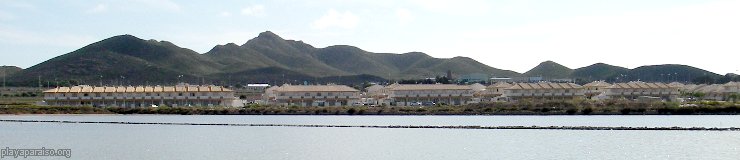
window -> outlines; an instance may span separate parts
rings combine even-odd
[[[315,94],[318,96],[322,96],[322,93],[318,92],[320,93]]]
[[[149,93],[145,93],[145,96],[151,96],[151,94]]]
[[[330,92],[329,94],[328,92],[328,96],[333,96],[333,93]]]
[[[178,96],[183,96],[183,93],[178,93]]]
[[[84,93],[83,95],[84,97],[88,97],[90,95],[88,93]]]
[[[112,96],[112,93],[107,93],[107,96],[110,96],[108,97]]]
[[[310,96],[310,93],[305,93],[304,96]]]
[[[285,96],[285,93],[280,93],[279,96]]]
[[[190,96],[193,97],[195,96],[195,93],[190,93]]]

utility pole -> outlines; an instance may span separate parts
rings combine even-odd
[[[3,90],[1,91],[5,91],[6,89],[6,72],[4,68],[0,68],[1,71],[2,69],[3,74],[2,72],[3,78],[3,89],[2,87]]]
[[[3,73],[2,72],[3,78],[3,90],[5,90],[6,86],[6,73],[5,69],[1,68],[0,67],[0,71],[1,69]]]
[[[184,75],[178,75],[177,77],[177,81],[176,85],[178,85],[182,82],[180,82],[180,78],[184,77],[182,76]]]

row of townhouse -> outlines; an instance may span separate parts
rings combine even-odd
[[[343,85],[286,85],[273,87],[266,89],[263,100],[270,104],[286,106],[342,106],[357,105],[360,99],[360,91],[351,87]]]
[[[289,106],[333,106],[364,105],[369,103],[379,105],[383,104],[388,105],[409,106],[424,103],[460,105],[469,103],[473,96],[473,92],[469,86],[461,85],[439,84],[415,84],[411,85],[403,84],[394,84],[387,86],[378,85],[367,87],[368,92],[362,97],[359,90],[343,85],[285,85],[277,87],[268,88],[265,93],[264,100],[270,104]],[[373,99],[371,102],[366,99]],[[362,101],[363,97],[367,100]]]
[[[740,94],[740,82],[731,82],[726,84],[704,85],[685,85],[678,83],[665,84],[661,83],[634,82],[610,84],[602,81],[596,81],[582,86],[571,83],[555,83],[549,82],[527,83],[515,83],[499,82],[488,86],[476,85],[434,84],[392,84],[387,86],[375,85],[366,88],[368,93],[362,94],[359,90],[343,85],[290,85],[276,86],[265,89],[262,100],[269,104],[289,106],[347,106],[369,104],[403,106],[436,104],[463,105],[480,101],[514,101],[526,99],[539,100],[563,100],[584,98],[591,99],[628,99],[633,100],[647,97],[653,99],[675,100],[683,92],[701,92],[707,94],[706,99],[727,100],[730,94]],[[233,90],[218,86],[176,85],[178,86],[86,86],[60,87],[44,91],[44,100],[48,105],[63,106],[113,106],[132,107],[163,106],[232,106],[235,99]]]
[[[44,96],[43,99],[47,105],[58,106],[91,106],[104,107],[108,106],[129,107],[171,106],[232,106],[234,99],[234,91],[223,87],[208,85],[201,86],[193,85],[161,86],[94,86],[80,85],[82,86],[64,87],[59,87],[43,91]]]
[[[435,104],[458,105],[469,104],[473,97],[474,91],[471,87],[467,85],[445,84],[405,84],[403,85],[396,85],[393,87],[389,88],[388,99],[391,105],[403,106],[416,105],[431,105]]]
[[[558,100],[579,99],[583,98],[590,99],[627,99],[634,100],[647,97],[652,98],[658,98],[671,101],[676,99],[680,93],[678,91],[679,87],[674,87],[661,83],[634,82],[610,84],[602,81],[595,81],[582,86],[572,83],[555,83],[549,82],[527,83],[511,83],[501,82],[493,84],[487,87],[485,93],[482,97],[484,100],[497,101],[514,101],[523,99],[542,100]]]
[[[554,100],[591,99],[620,99],[639,100],[643,98],[648,98],[652,100],[660,99],[671,101],[676,100],[679,94],[678,87],[674,87],[661,83],[634,82],[610,84],[602,81],[597,81],[582,86],[574,83],[558,83],[548,82],[526,83],[515,83],[499,82],[482,88],[475,85],[423,84],[394,84],[387,86],[376,85],[367,88],[368,92],[366,97],[377,99],[382,104],[406,106],[426,102],[433,102],[433,104],[442,104],[461,105],[483,101],[515,101],[528,99],[531,100]]]
[[[576,99],[580,98],[584,96],[584,90],[582,86],[572,83],[561,83],[541,82],[536,83],[514,83],[511,87],[505,88],[503,95],[506,100],[517,101],[515,100],[527,99],[550,100],[561,100]]]
[[[614,99],[618,98],[631,99],[638,99],[642,97],[654,97],[659,98],[664,100],[675,101],[679,97],[680,93],[678,87],[673,87],[663,83],[632,82],[626,83],[616,83],[604,88],[606,89],[605,95],[609,97]]]
[[[697,84],[681,85],[681,92],[686,93],[702,93],[705,95],[699,98],[709,100],[726,101],[731,100],[731,95],[740,95],[740,82],[730,82],[723,84]]]
[[[476,93],[477,87],[474,85],[439,84],[399,84],[395,83],[387,86],[375,85],[366,88],[367,92],[366,97],[373,100],[373,104],[380,105],[402,106],[425,105],[447,104],[448,105],[462,105],[471,103]]]

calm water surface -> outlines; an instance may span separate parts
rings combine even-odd
[[[533,159],[738,159],[740,155],[740,132],[694,131],[583,131],[561,130],[494,130],[341,128],[255,127],[231,126],[186,126],[152,125],[29,123],[18,123],[0,122],[0,148],[72,148],[72,159],[307,159],[311,160],[330,159]],[[138,115],[43,115],[17,116],[0,116],[0,119],[103,121],[156,122],[225,123],[294,124],[387,125],[472,125],[495,126],[507,125],[572,126],[629,126],[668,127],[672,126],[691,127],[740,127],[740,116],[200,116]]]

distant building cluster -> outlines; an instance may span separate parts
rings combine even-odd
[[[651,102],[658,101],[683,101],[689,99],[686,95],[700,93],[703,99],[722,101],[729,100],[731,96],[740,94],[740,83],[734,82],[723,84],[700,85],[692,84],[685,85],[677,82],[667,84],[636,81],[623,83],[609,83],[602,81],[596,81],[583,85],[565,82],[516,82],[500,81],[487,86],[477,83],[469,85],[451,84],[399,84],[381,85],[377,84],[366,87],[363,91],[344,85],[290,85],[272,86],[265,84],[250,84],[233,90],[218,86],[208,85],[201,86],[193,85],[159,86],[84,86],[60,87],[44,91],[44,100],[48,105],[71,106],[117,106],[121,107],[180,106],[241,106],[251,103],[284,106],[358,106],[362,105],[373,106],[423,106],[446,105],[462,105],[485,102],[512,102],[526,100],[538,101],[543,100],[563,100],[586,99],[596,100],[617,99]]]
[[[81,85],[83,86],[63,87],[59,87],[44,91],[44,100],[48,105],[57,106],[84,106],[107,107],[111,106],[120,107],[148,107],[169,106],[173,107],[184,106],[233,106],[234,95],[234,91],[223,87],[217,86],[178,85],[174,86],[93,86]]]
[[[269,104],[288,106],[340,106],[359,105],[360,95],[360,91],[351,87],[343,85],[286,85],[273,87],[266,89],[264,101]]]
[[[699,93],[703,94],[702,99],[710,100],[723,101],[728,101],[733,94],[737,95],[740,94],[740,82],[730,82],[723,84],[690,84],[686,85],[680,84],[673,84],[682,88],[681,92],[686,93]]]

